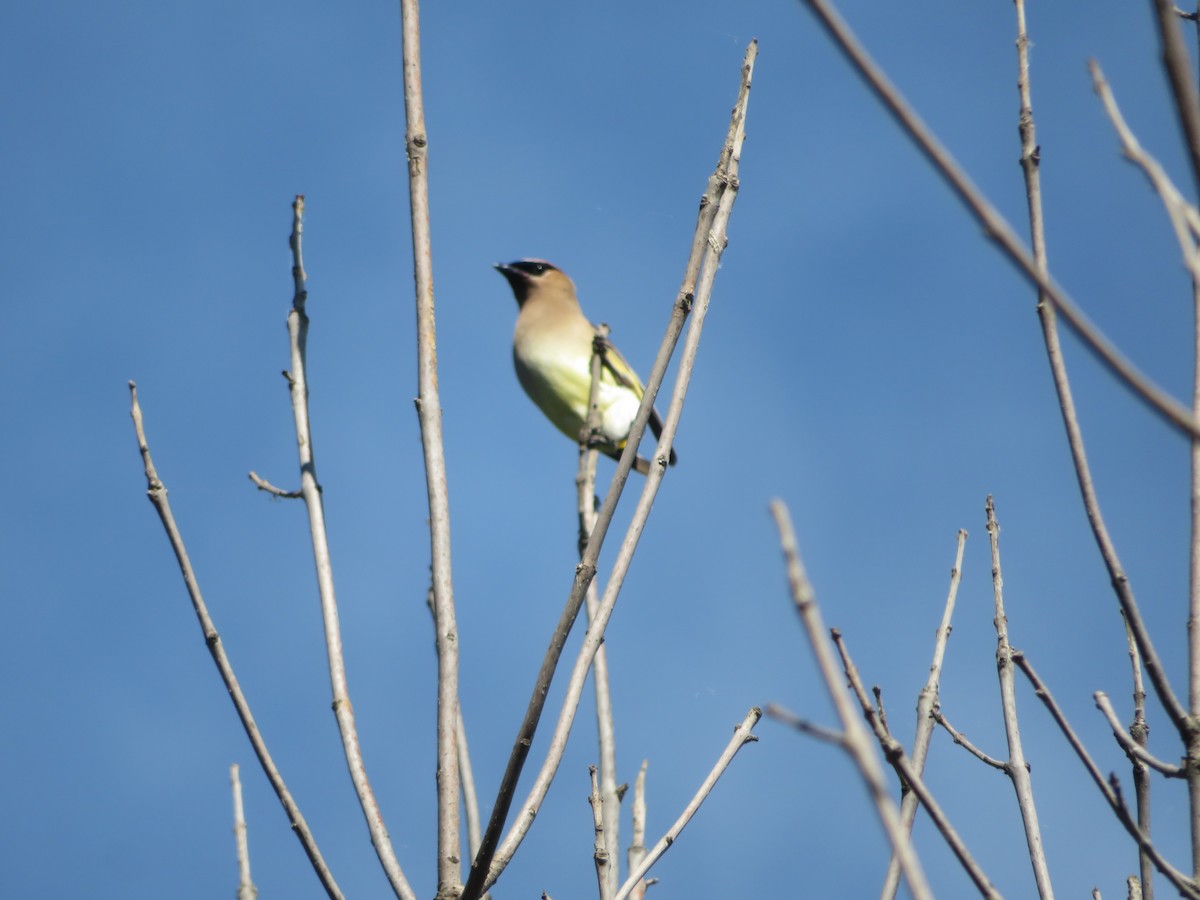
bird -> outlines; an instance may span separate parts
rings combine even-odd
[[[595,329],[582,312],[572,280],[555,265],[541,259],[524,259],[513,262],[495,264],[494,268],[508,281],[519,307],[513,338],[513,359],[518,380],[529,397],[561,432],[577,442],[586,420],[591,383],[591,367]],[[619,459],[645,391],[639,377],[616,349],[608,343],[605,353],[598,398],[600,421],[597,449],[614,459]],[[661,437],[663,422],[656,409],[652,410],[648,424],[656,439]],[[645,476],[650,470],[650,462],[637,456],[634,468]],[[669,455],[669,465],[676,465],[677,456],[673,448]]]

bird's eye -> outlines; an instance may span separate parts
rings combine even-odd
[[[517,269],[531,276],[537,277],[542,275],[549,271],[554,270],[555,266],[547,262],[539,260],[527,259],[511,264],[512,268]]]

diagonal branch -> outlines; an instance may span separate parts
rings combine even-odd
[[[932,714],[935,721],[943,727],[950,736],[955,744],[961,746],[979,760],[989,766],[1004,772],[1008,766],[1006,762],[992,757],[984,752],[970,741],[965,735],[955,729],[939,709],[935,709]]]
[[[1014,649],[1012,660],[1024,673],[1033,687],[1036,695],[1043,703],[1099,789],[1120,823],[1151,860],[1155,866],[1185,897],[1200,900],[1200,885],[1166,861],[1133,819],[1117,788],[1118,783],[1114,774],[1106,781],[1050,692],[1023,654]]]
[[[939,682],[946,647],[951,631],[951,623],[961,577],[964,549],[968,533],[961,529],[957,532],[956,554],[951,571],[950,584],[940,624],[936,632],[933,656],[927,680],[918,697],[916,731],[914,739],[911,763],[917,773],[923,773],[935,720],[933,714],[938,705]],[[904,789],[900,809],[901,823],[906,833],[911,834],[919,802],[915,793]],[[897,858],[893,855],[889,863],[881,896],[884,900],[895,897],[899,885],[900,871]]]
[[[827,0],[804,0],[845,55],[982,226],[986,236],[998,245],[1030,283],[1044,293],[1098,359],[1164,418],[1180,430],[1191,435],[1200,435],[1200,424],[1184,406],[1148,379],[1096,327],[1069,296],[1039,269],[1034,259],[1022,245],[1012,228],[973,183],[870,57],[842,18]]]
[[[676,302],[623,453],[601,507],[570,592],[537,677],[534,690],[511,753],[484,837],[463,893],[463,900],[476,900],[487,887],[494,883],[528,830],[556,770],[569,731],[587,667],[602,637],[646,517],[661,480],[680,413],[700,330],[694,319],[685,350],[676,379],[676,392],[669,407],[653,465],[609,582],[600,608],[581,649],[547,759],[524,807],[524,812],[500,848],[500,837],[565,643],[595,573],[597,561],[665,373],[691,307],[706,308],[720,254],[706,252],[723,250],[727,224],[737,187],[737,166],[744,134],[744,120],[757,44],[752,42],[743,64],[741,87],[720,161],[702,198],[696,231],[681,290]]]
[[[910,795],[916,797],[982,896],[991,900],[1000,900],[1001,896],[966,847],[932,794],[924,783],[919,771],[905,753],[901,744],[888,732],[885,720],[868,698],[860,676],[838,629],[832,629],[832,637],[843,663],[843,669],[853,692],[859,701],[863,716],[874,732],[886,759],[896,772],[905,791]],[[911,828],[904,831],[911,837]]]
[[[130,381],[131,415],[147,481],[148,496],[160,518],[174,552],[207,646],[258,760],[287,815],[292,828],[300,842],[328,896],[340,900],[343,896],[320,852],[305,819],[287,787],[269,752],[239,683],[214,622],[209,613],[182,537],[171,510],[166,487],[157,474],[146,438],[142,411],[138,399],[136,384]]]
[[[828,693],[836,709],[842,728],[840,745],[853,760],[860,773],[915,900],[932,900],[932,893],[910,839],[902,827],[897,809],[889,794],[882,768],[872,749],[869,737],[843,688],[837,665],[826,639],[826,632],[812,586],[802,563],[789,513],[782,501],[774,500],[770,508],[780,536],[792,598]]]
[[[740,749],[747,744],[759,740],[751,731],[763,713],[757,708],[752,708],[741,723],[734,730],[734,734],[714,766],[684,810],[664,835],[648,852],[618,891],[614,900],[627,900],[651,868],[675,841],[715,786],[718,780]]]

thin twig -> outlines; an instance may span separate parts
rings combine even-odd
[[[287,317],[291,363],[289,382],[297,440],[301,489],[307,511],[323,619],[334,710],[351,779],[367,824],[373,846],[395,893],[404,900],[415,900],[416,896],[405,877],[397,859],[367,775],[349,693],[321,490],[317,476],[311,428],[309,419],[306,352],[309,321],[306,312],[307,291],[302,252],[302,235],[304,198],[298,195],[293,205],[293,227],[290,242],[293,255],[294,296],[292,309]]]
[[[1099,789],[1120,823],[1163,875],[1185,896],[1196,900],[1200,900],[1200,885],[1165,860],[1148,837],[1139,828],[1114,785],[1118,783],[1114,775],[1107,781],[1103,776],[1049,691],[1025,656],[1015,649],[1011,659],[1024,673],[1033,687],[1036,695],[1043,703]]]
[[[766,707],[765,712],[767,716],[808,736],[838,748],[849,753],[850,741],[844,732],[834,730],[798,716],[789,710],[777,704],[771,703]]]
[[[1006,770],[1007,764],[1003,761],[986,754],[969,740],[965,735],[955,729],[939,709],[935,709],[932,714],[935,721],[943,727],[951,737],[955,744],[959,745],[982,762],[1002,772]]]
[[[615,725],[608,672],[606,646],[602,643],[597,649],[592,666],[592,673],[598,734],[600,809],[604,825],[597,835],[597,841],[604,842],[604,866],[597,857],[598,875],[602,875],[599,894],[600,900],[611,900],[619,884],[619,839],[620,799],[617,792]],[[601,414],[599,399],[601,377],[607,361],[608,326],[602,324],[596,327],[592,353],[588,411],[579,439],[579,466],[576,479],[579,531],[578,552],[582,559],[596,520],[595,482],[598,456],[594,441],[600,432]],[[589,624],[595,620],[600,605],[594,578],[588,586],[586,602]]]
[[[458,713],[456,731],[459,769],[463,805],[465,812],[468,837],[468,849],[472,857],[478,850],[481,833],[480,815],[464,720],[460,709]]]
[[[530,826],[556,770],[566,741],[561,729],[569,731],[587,667],[603,635],[637,539],[661,479],[682,406],[679,384],[686,390],[689,361],[686,350],[676,377],[676,394],[667,413],[653,466],[597,615],[581,648],[548,755],[521,815],[500,847],[500,838],[564,645],[596,571],[597,561],[665,373],[684,324],[694,305],[706,306],[720,254],[708,254],[708,248],[723,249],[725,232],[736,189],[737,166],[744,134],[745,113],[757,43],[752,43],[743,63],[741,88],[721,157],[702,199],[696,230],[681,289],[675,301],[666,334],[648,378],[641,406],[629,433],[628,444],[607,491],[571,589],[536,680],[534,690],[512,749],[482,843],[463,892],[463,900],[474,900],[498,878]],[[694,323],[687,340],[694,347],[700,336]],[[707,264],[701,277],[702,260]]]
[[[1012,649],[1008,640],[1007,621],[1003,599],[1003,579],[1000,562],[999,545],[1000,528],[996,519],[993,499],[990,494],[986,500],[987,529],[990,543],[995,610],[994,623],[997,635],[996,659],[1002,704],[1002,712],[1009,754],[1005,770],[1013,785],[1022,819],[1031,863],[1039,894],[1044,900],[1053,900],[1053,890],[1042,840],[1029,769],[1021,743],[1016,703],[1015,679],[1012,667]]]
[[[449,502],[438,383],[436,334],[428,184],[428,145],[422,96],[419,7],[418,0],[401,0],[403,67],[413,269],[417,326],[418,394],[416,404],[420,425],[427,488],[431,545],[431,564],[437,626],[437,733],[438,897],[457,897],[461,890],[458,743],[455,732],[459,709],[458,686],[459,653],[452,579]]]
[[[936,632],[933,656],[927,680],[918,696],[915,734],[911,762],[917,773],[923,773],[934,724],[933,711],[938,706],[939,682],[946,647],[952,628],[951,623],[961,577],[963,558],[967,532],[961,529],[957,533],[955,560],[950,573],[950,584],[941,620]],[[905,789],[901,801],[900,812],[902,828],[910,835],[919,803],[917,795]],[[899,887],[900,873],[898,859],[893,855],[889,863],[881,896],[885,900],[894,898]]]
[[[1048,275],[1042,273],[1009,224],[978,189],[873,61],[845,22],[827,0],[803,0],[816,14],[828,33],[900,124],[925,154],[982,226],[986,236],[1000,247],[1032,285],[1043,291],[1089,348],[1114,374],[1168,421],[1186,433],[1200,436],[1200,425],[1184,406],[1148,379],[1101,333],[1063,289],[1057,286]]]
[[[253,471],[248,473],[249,479],[254,483],[259,490],[280,498],[291,499],[298,499],[303,497],[302,492],[298,490],[288,491],[277,487],[259,476]]]
[[[836,628],[831,633],[843,664],[843,669],[853,693],[858,698],[863,716],[874,732],[886,759],[899,776],[902,786],[924,806],[931,820],[982,895],[989,900],[1001,900],[1001,896],[968,850],[936,800],[924,783],[919,772],[905,753],[901,744],[890,735],[877,707],[873,707],[867,696],[860,674],[850,655],[843,636]],[[906,834],[911,834],[910,829],[906,829]]]
[[[842,726],[842,732],[837,742],[855,763],[900,865],[914,900],[930,900],[932,893],[910,839],[901,826],[898,810],[890,796],[882,768],[872,749],[870,739],[843,688],[838,668],[826,639],[826,632],[812,586],[801,560],[790,516],[782,501],[776,500],[769,506],[780,536],[792,598],[828,693],[835,707]]]
[[[752,708],[743,720],[734,730],[734,734],[714,766],[682,813],[662,837],[648,852],[637,868],[632,871],[617,893],[614,900],[627,900],[650,869],[675,841],[710,793],[719,779],[740,749],[747,744],[759,740],[751,731],[763,714],[758,708]]]
[[[237,900],[255,900],[258,892],[252,880],[248,844],[248,833],[243,804],[242,788],[239,775],[239,766],[233,763],[230,768],[230,774],[234,813],[234,831],[239,874]]]
[[[328,896],[340,900],[343,895],[321,854],[305,819],[287,787],[269,752],[236,676],[217,629],[210,615],[180,532],[172,513],[165,485],[160,479],[153,463],[144,428],[143,414],[138,399],[136,384],[130,381],[131,415],[147,481],[148,497],[158,514],[173,550],[207,646],[259,762],[287,815],[292,828]]]
[[[1167,763],[1150,754],[1146,749],[1135,742],[1122,726],[1106,694],[1099,691],[1093,694],[1096,704],[1107,720],[1119,745],[1132,761],[1139,762],[1155,770],[1169,778],[1184,778],[1184,768],[1180,765]]]

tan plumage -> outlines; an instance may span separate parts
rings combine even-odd
[[[513,355],[517,377],[525,391],[557,428],[576,442],[586,419],[591,380],[594,328],[582,313],[572,281],[560,270],[544,260],[528,259],[494,266],[507,279],[520,308],[514,332]],[[641,380],[615,348],[609,344],[599,390],[602,444],[597,448],[615,460],[621,455],[644,391]],[[653,410],[648,424],[656,439],[662,435],[662,420]],[[635,468],[644,475],[649,471],[649,462],[639,457]],[[669,463],[674,466],[677,454],[671,450]]]

